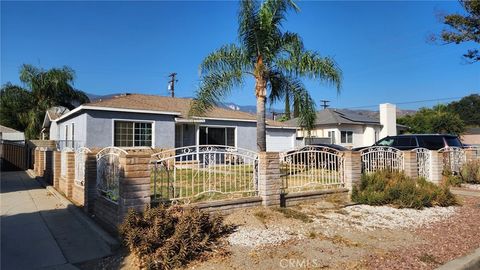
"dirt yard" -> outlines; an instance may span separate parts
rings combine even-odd
[[[422,210],[400,209],[389,207],[374,207],[359,205],[343,207],[340,202],[333,200],[296,206],[285,209],[276,208],[272,209],[259,208],[240,210],[226,216],[226,222],[237,225],[237,230],[226,239],[223,245],[199,260],[191,263],[184,269],[409,269],[433,269],[453,259],[469,253],[480,246],[480,192],[475,192],[478,196],[458,196],[461,206],[441,208],[437,207]],[[131,256],[119,255],[98,263],[81,265],[82,269],[112,269],[110,268],[135,269]]]

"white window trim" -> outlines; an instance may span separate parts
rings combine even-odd
[[[201,127],[224,128],[234,128],[234,132],[235,136],[234,141],[234,146],[232,147],[237,147],[238,144],[237,140],[238,136],[237,131],[237,126],[221,125],[199,125],[198,130],[198,135],[197,146],[200,146],[200,129]],[[227,136],[226,139],[227,141]]]
[[[155,148],[155,121],[151,120],[140,120],[134,119],[136,120],[128,119],[122,119],[114,118],[113,120],[112,118],[111,138],[112,136],[111,142],[111,146],[116,147],[114,143],[115,139],[115,122],[118,121],[125,122],[144,123],[151,123],[152,125],[152,145],[150,146],[142,146],[122,147],[119,148],[131,149],[148,148]]]

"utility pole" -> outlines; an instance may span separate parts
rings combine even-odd
[[[325,109],[327,108],[331,105],[327,104],[331,101],[327,100],[319,100],[324,104],[320,105],[324,108],[322,109]]]
[[[168,85],[168,90],[170,91],[171,95],[171,97],[174,97],[175,95],[175,82],[179,81],[175,79],[175,78],[177,74],[177,73],[174,72],[167,76],[171,78]]]

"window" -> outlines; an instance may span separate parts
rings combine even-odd
[[[414,137],[408,136],[404,136],[406,137],[397,137],[395,141],[394,145],[400,147],[416,147],[417,145],[417,143]]]
[[[335,136],[335,131],[328,131],[328,137],[329,137],[332,144],[335,144],[336,143]]]
[[[351,131],[341,131],[341,143],[349,143],[349,144],[353,143],[353,132]]]
[[[121,147],[139,147],[143,146],[152,147],[152,123],[138,122],[116,121],[114,123],[114,146]]]
[[[235,128],[212,127],[200,127],[200,145],[220,145],[235,146]]]
[[[72,123],[71,126],[71,139],[73,145],[74,140],[75,142],[74,133],[74,123]]]
[[[394,139],[389,137],[387,137],[377,142],[375,145],[384,146],[392,146],[394,142]]]
[[[445,147],[445,143],[442,136],[420,136],[419,139],[422,143],[421,142],[422,147],[424,147],[428,149],[433,149],[433,150],[437,149],[437,150],[442,148]]]

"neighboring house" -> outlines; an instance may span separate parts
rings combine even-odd
[[[116,97],[85,104],[56,118],[49,115],[44,127],[50,129],[50,140],[66,141],[70,146],[103,147],[111,146],[124,147],[141,147],[170,148],[197,145],[228,145],[252,150],[256,150],[256,116],[248,113],[224,108],[215,107],[203,116],[187,116],[192,99],[184,98],[175,98],[153,95],[125,94]],[[294,148],[296,129],[275,121],[267,120],[267,151],[284,151]]]
[[[475,145],[480,146],[480,128],[478,127],[476,128],[468,128],[465,133],[461,135],[461,137],[462,143],[471,145]]]
[[[69,109],[62,106],[56,106],[58,107],[53,107],[48,110],[46,112],[42,126],[41,135],[41,139],[44,140],[51,137],[50,134],[51,133],[55,135],[58,134],[57,126],[55,122],[54,121],[64,114],[68,113]]]
[[[359,147],[372,145],[381,138],[398,134],[396,130],[406,129],[406,127],[401,125],[396,125],[396,105],[387,103],[385,104],[380,104],[380,115],[378,119],[350,111],[334,109],[327,109],[317,112],[314,128],[310,132],[310,137],[318,138],[317,142],[327,143],[331,143],[343,146],[349,148]],[[301,139],[308,137],[308,131],[299,128],[297,132],[297,137]],[[287,125],[298,126],[298,118],[283,122]]]
[[[0,125],[0,141],[12,141],[23,142],[25,139],[24,133],[8,127]]]

